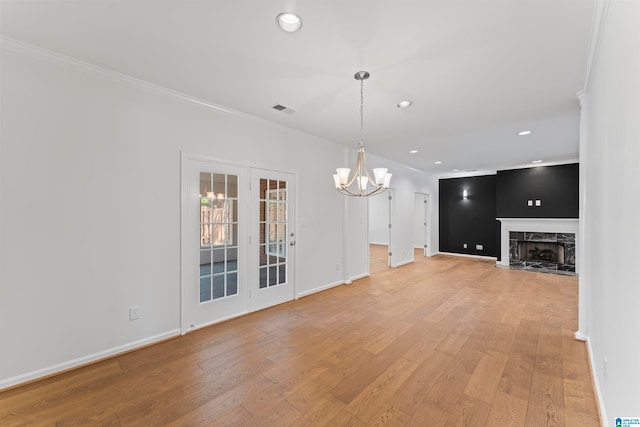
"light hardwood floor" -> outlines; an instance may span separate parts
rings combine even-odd
[[[83,425],[160,426],[168,425],[185,426],[203,425],[344,426],[403,425],[420,426],[462,425],[477,426],[590,426],[599,424],[585,346],[572,338],[577,326],[577,282],[575,278],[494,268],[493,262],[449,256],[425,258],[416,250],[416,262],[396,269],[386,268],[386,247],[371,246],[371,277],[210,327],[165,342],[48,379],[0,393],[0,425],[57,426]]]

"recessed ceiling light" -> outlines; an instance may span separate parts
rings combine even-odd
[[[418,150],[410,150],[409,152],[410,154],[414,154],[418,153]]]
[[[537,163],[541,163],[543,161],[541,160],[536,160],[532,161],[532,163],[537,164]]]
[[[518,132],[517,135],[520,136],[525,136],[530,134],[533,132],[530,130],[525,130]]]
[[[289,12],[285,12],[277,15],[276,21],[279,26],[283,31],[291,33],[298,31],[301,27],[302,23],[301,18],[297,15],[293,13]]]
[[[435,161],[434,163],[437,165],[442,164],[442,161]]]
[[[397,106],[398,108],[402,108],[402,109],[410,107],[412,105],[412,101],[405,100],[398,103]]]
[[[457,172],[460,170],[458,169],[452,169],[453,172]]]

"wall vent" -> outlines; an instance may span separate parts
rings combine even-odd
[[[272,109],[288,114],[292,114],[296,111],[286,106],[280,104],[276,104],[271,107]]]

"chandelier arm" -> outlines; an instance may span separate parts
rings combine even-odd
[[[366,166],[366,161],[363,155],[362,164],[362,168],[364,169],[365,173],[368,178],[368,183],[372,183],[370,184],[374,187],[380,187],[374,179],[373,180]]]
[[[379,194],[384,192],[386,189],[382,187],[376,186],[372,191],[368,192],[353,192],[347,188],[343,187],[337,188],[337,191],[344,195],[357,197],[370,196]]]

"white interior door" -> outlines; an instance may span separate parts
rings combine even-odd
[[[295,180],[292,174],[259,169],[251,169],[252,208],[251,259],[252,278],[250,287],[249,306],[251,311],[271,306],[294,299],[295,293],[295,245],[296,241],[294,216],[295,198]]]
[[[181,327],[182,333],[246,313],[248,309],[248,263],[249,174],[247,168],[225,164],[185,154],[182,163],[181,251]]]

